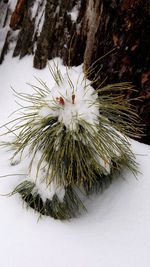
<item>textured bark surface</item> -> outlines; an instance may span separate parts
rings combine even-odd
[[[26,0],[21,0],[19,1],[18,1],[14,11],[11,17],[10,23],[10,27],[13,29],[15,29],[20,23],[20,22],[22,19],[25,7],[25,6],[27,2]]]
[[[64,58],[64,62],[65,61],[67,49],[67,45],[73,35],[75,31],[74,23],[71,20],[69,13],[72,9],[79,1],[69,0],[52,0],[54,1],[47,0],[47,2],[45,8],[45,18],[42,30],[37,42],[37,48],[35,54],[34,62],[34,66],[37,68],[42,68],[46,66],[47,59],[51,59],[57,56]]]
[[[17,3],[20,3],[20,5],[18,4],[11,18],[10,27],[13,27],[11,28],[16,29],[20,27],[21,25],[21,29],[19,33],[17,42],[16,46],[14,50],[13,56],[20,56],[20,58],[24,57],[25,55],[30,54],[33,52],[33,44],[34,24],[34,17],[32,20],[31,15],[31,13],[30,8],[32,7],[34,0],[27,1],[25,0],[21,0]]]
[[[5,26],[7,25],[9,14],[10,16],[9,3],[8,5],[8,0],[0,0],[0,64],[1,64],[4,58],[6,53],[7,53],[9,41],[9,31],[7,28],[5,31]]]
[[[97,63],[97,67],[94,72],[99,78],[98,82],[102,82],[106,79],[105,83],[113,83],[127,81],[132,82],[138,90],[138,96],[143,97],[143,102],[137,106],[137,112],[141,115],[143,122],[147,124],[146,131],[146,136],[141,140],[150,144],[150,6],[149,1],[145,0],[37,0],[18,0],[17,4],[10,21],[10,25],[11,29],[7,36],[7,40],[4,46],[3,57],[8,48],[9,41],[17,39],[13,55],[22,57],[28,54],[34,54],[34,67],[41,69],[45,67],[48,59],[58,56],[62,58],[65,64],[78,65],[84,62],[84,67],[85,71],[97,60],[102,57]],[[71,11],[75,8],[79,11],[76,19],[72,19]],[[36,13],[31,9],[37,4]],[[0,4],[5,1],[0,0]]]
[[[116,48],[115,52],[111,54],[102,60],[101,80],[107,77],[106,83],[110,83],[127,81],[131,81],[135,86],[138,91],[138,95],[142,97],[143,101],[138,106],[138,112],[142,118],[142,122],[146,124],[146,136],[142,138],[142,141],[150,144],[150,4],[145,0],[126,0],[122,1],[111,1],[111,6],[109,1],[103,1],[102,8],[101,18],[98,31],[97,30],[95,41],[95,51],[93,51],[92,63],[98,58],[104,55],[114,47]]]

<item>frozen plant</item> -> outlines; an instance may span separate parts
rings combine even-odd
[[[14,190],[13,193],[20,193],[24,201],[31,207],[43,215],[48,215],[58,219],[69,219],[78,215],[84,207],[82,194],[87,196],[93,192],[98,192],[111,182],[117,172],[121,174],[122,168],[127,168],[136,175],[137,171],[137,166],[134,155],[131,150],[130,146],[130,142],[127,136],[139,136],[139,131],[136,125],[138,118],[130,101],[124,97],[124,93],[128,90],[133,90],[130,83],[124,83],[109,85],[93,90],[92,83],[83,73],[79,73],[72,68],[66,69],[66,73],[63,77],[58,67],[55,63],[53,67],[49,66],[52,75],[55,81],[54,88],[49,88],[43,80],[38,79],[40,86],[31,85],[34,91],[34,94],[18,93],[14,90],[16,97],[21,101],[25,102],[25,106],[21,104],[21,115],[14,121],[14,125],[8,129],[7,133],[14,133],[14,140],[6,144],[11,146],[15,151],[12,160],[18,155],[22,156],[25,149],[28,151],[28,155],[31,159],[26,180],[22,181]]]

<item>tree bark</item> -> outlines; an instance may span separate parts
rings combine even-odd
[[[7,50],[7,46],[8,42],[7,43],[8,35],[6,30],[6,33],[4,29],[3,29],[5,26],[8,15],[8,4],[7,2],[9,1],[4,1],[0,0],[0,64],[1,64],[3,60],[5,55],[5,51]]]
[[[138,96],[142,97],[143,101],[137,105],[137,110],[146,126],[145,133],[147,135],[142,137],[141,141],[150,144],[150,36],[150,8],[149,1],[145,0],[51,0],[18,0],[17,4],[10,21],[10,29],[4,45],[3,58],[8,46],[9,40],[14,40],[17,38],[13,56],[20,56],[20,58],[28,54],[34,54],[34,58],[33,63],[34,67],[41,69],[46,66],[47,60],[58,56],[62,58],[65,64],[78,65],[84,62],[84,70],[86,71],[97,61],[95,70],[95,74],[98,78],[98,83],[105,81],[104,83],[112,83],[128,81],[132,82],[138,91]],[[76,14],[76,18],[73,18],[73,14]],[[18,35],[13,33],[20,31]],[[0,0],[0,4],[5,1]],[[2,21],[0,15],[0,22]]]

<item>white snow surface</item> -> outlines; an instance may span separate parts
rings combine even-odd
[[[8,3],[4,3],[2,0],[0,3],[0,27],[1,29],[4,25],[4,23],[5,21],[8,8]]]
[[[69,14],[71,16],[71,20],[74,22],[76,22],[77,19],[79,14],[79,6],[77,5],[76,4],[70,12],[68,12],[68,16]]]
[[[150,169],[149,165],[150,159],[150,147],[132,140],[132,147],[138,161],[140,173],[136,180],[130,172],[124,172],[124,179],[118,179],[105,191],[97,196],[93,196],[88,200],[86,204],[88,212],[75,219],[65,222],[57,221],[49,217],[44,217],[38,221],[38,215],[31,209],[26,210],[22,205],[21,198],[17,195],[13,197],[0,196],[0,211],[1,215],[0,226],[0,235],[1,239],[0,246],[0,266],[5,267],[71,267],[150,267],[150,261]],[[53,86],[54,82],[47,69],[41,70],[32,69],[32,57],[27,57],[21,60],[17,58],[12,59],[8,54],[5,61],[0,67],[0,124],[2,125],[8,121],[8,115],[14,111],[17,107],[13,94],[10,88],[11,85],[17,90],[21,92],[31,92],[31,88],[25,84],[28,82],[33,84],[37,83],[33,76],[39,77],[46,81],[49,86]],[[0,148],[0,175],[15,174],[25,174],[28,164],[27,158],[23,163],[12,167],[8,161],[13,152]],[[15,175],[11,177],[0,178],[0,194],[8,194],[24,176]],[[65,67],[62,66],[61,60],[57,59],[63,73],[65,73]],[[1,139],[5,139],[5,135]]]
[[[38,8],[41,3],[41,0],[36,0],[33,5],[30,11],[31,11],[31,19],[35,18],[36,14],[37,14]]]
[[[17,0],[9,0],[9,8],[12,10],[10,11],[14,11],[17,3]]]
[[[3,27],[5,28],[0,28],[0,55],[1,55],[5,41],[9,28],[10,27]]]

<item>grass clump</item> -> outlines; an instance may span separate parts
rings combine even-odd
[[[63,77],[57,65],[49,68],[56,83],[54,88],[50,89],[42,80],[38,79],[39,86],[31,85],[34,94],[18,93],[13,89],[14,93],[19,101],[19,116],[15,119],[4,126],[7,127],[7,134],[13,133],[14,139],[10,142],[4,143],[15,151],[13,155],[12,160],[19,154],[21,158],[24,151],[27,147],[30,160],[27,179],[23,181],[14,189],[13,193],[19,193],[27,204],[42,215],[52,216],[56,219],[69,219],[78,215],[85,207],[81,200],[82,194],[87,196],[93,192],[98,192],[106,187],[110,183],[117,172],[121,173],[123,168],[128,168],[136,177],[137,171],[137,164],[127,136],[134,137],[139,137],[140,131],[137,122],[139,119],[130,100],[125,98],[125,94],[127,90],[133,90],[130,83],[111,84],[96,90],[92,88],[91,83],[84,75],[78,73],[72,69],[67,71],[67,74]],[[32,168],[36,162],[36,169],[32,178]],[[51,197],[41,189],[43,183],[45,187],[45,191],[50,193]],[[63,190],[63,196],[60,196],[60,189]],[[52,185],[56,185],[51,190]]]

